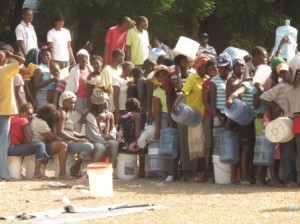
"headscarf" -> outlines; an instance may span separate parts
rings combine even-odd
[[[63,107],[63,102],[68,99],[72,99],[73,98],[76,102],[76,96],[73,92],[69,91],[67,91],[63,92],[60,96],[59,101],[59,107]]]

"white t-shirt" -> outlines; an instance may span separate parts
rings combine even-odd
[[[119,76],[120,77],[115,77],[113,80],[113,86],[118,86],[120,88],[119,97],[119,110],[124,110],[126,109],[125,105],[127,100],[128,81],[124,79]]]
[[[15,32],[15,33],[17,41],[22,40],[24,41],[25,53],[27,54],[29,50],[30,50],[33,48],[38,48],[37,42],[37,38],[35,30],[33,26],[29,23],[27,27],[26,23],[23,21],[16,27]]]
[[[59,61],[69,61],[70,59],[68,48],[68,42],[72,41],[71,40],[71,36],[69,30],[62,28],[61,30],[57,30],[54,28],[50,30],[49,30],[47,34],[47,41],[53,43],[53,59]]]
[[[32,134],[32,141],[35,142],[45,141],[45,139],[43,135],[42,134],[49,132],[51,132],[51,130],[46,121],[43,120],[37,117],[34,117],[31,122],[30,125],[31,130]]]

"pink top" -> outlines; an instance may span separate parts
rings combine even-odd
[[[209,88],[211,81],[212,80],[208,79],[204,81],[203,84],[203,88],[205,88],[208,92],[209,90]],[[204,113],[204,115],[202,116],[207,117],[212,117],[212,113],[208,110],[205,108]]]
[[[76,96],[82,98],[86,98],[87,96],[85,81],[87,78],[89,74],[89,69],[88,71],[87,66],[84,70],[80,70],[79,77],[79,83],[78,90]]]
[[[109,28],[106,35],[105,42],[109,47],[108,54],[108,64],[111,64],[112,60],[112,53],[115,49],[119,49],[124,50],[125,46],[127,31],[121,30],[118,26],[114,26],[110,28]]]
[[[22,129],[25,125],[29,124],[29,122],[27,118],[22,118],[18,116],[13,116],[11,117],[10,132],[10,144],[13,145],[17,145],[22,144],[25,138],[25,136]]]

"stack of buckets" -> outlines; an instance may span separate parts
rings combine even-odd
[[[231,181],[231,164],[235,164],[239,162],[239,155],[238,148],[237,133],[233,132],[222,127],[217,128],[213,128],[213,132],[214,147],[213,156],[214,172],[215,184],[229,184]]]

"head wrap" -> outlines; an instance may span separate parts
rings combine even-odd
[[[62,93],[59,99],[59,107],[63,107],[63,102],[68,99],[74,99],[76,102],[76,96],[73,92],[69,91],[66,91]]]
[[[98,88],[94,88],[93,92],[90,98],[91,102],[95,105],[101,105],[108,101],[109,97],[107,93],[106,93],[102,90]]]

